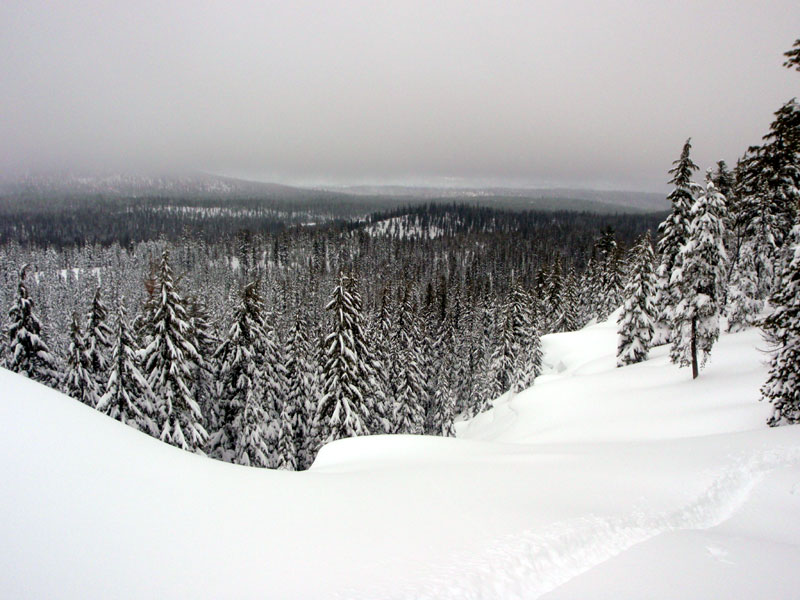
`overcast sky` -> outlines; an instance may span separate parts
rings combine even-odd
[[[800,92],[800,74],[781,67],[782,55],[800,35],[798,0],[768,2],[716,1],[494,1],[265,1],[51,2],[4,0],[0,5],[0,174],[49,169],[159,170],[193,169],[288,183],[437,182],[661,190],[684,140],[692,135],[696,161],[705,166],[721,158],[731,162],[766,132],[774,110]]]

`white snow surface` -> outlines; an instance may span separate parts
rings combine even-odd
[[[656,348],[645,363],[615,369],[616,334],[613,317],[609,322],[543,338],[546,371],[528,391],[498,399],[493,410],[458,425],[458,440],[415,436],[379,436],[342,440],[325,446],[308,473],[277,472],[224,464],[166,446],[60,394],[7,371],[0,371],[0,463],[3,475],[0,496],[0,598],[327,598],[452,599],[798,598],[800,590],[800,427],[766,428],[770,407],[757,401],[766,370],[758,330],[722,335],[698,381],[668,362],[667,347]]]

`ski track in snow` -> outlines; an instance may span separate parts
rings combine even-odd
[[[757,483],[772,469],[800,465],[800,447],[768,451],[737,461],[720,475],[709,488],[692,502],[677,510],[650,514],[640,510],[628,515],[606,518],[593,515],[553,524],[542,530],[530,530],[500,538],[478,555],[457,557],[437,570],[425,580],[390,597],[400,600],[478,599],[531,600],[551,591],[582,573],[638,544],[667,532],[681,530],[701,530],[715,527],[732,517],[746,501]],[[350,593],[341,598],[363,598],[368,596]]]

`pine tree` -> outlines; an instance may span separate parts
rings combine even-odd
[[[293,437],[292,442],[297,458],[295,462],[295,469],[303,469],[309,466],[314,458],[306,453],[305,440],[310,434],[314,407],[309,401],[314,395],[312,380],[313,372],[311,350],[306,333],[306,321],[303,315],[298,311],[286,352],[286,364],[285,368],[287,384],[286,398],[281,416],[282,430],[284,434],[283,421],[288,420]],[[282,457],[281,446],[288,447],[286,442],[279,438],[278,445],[278,452]]]
[[[266,336],[264,329],[263,302],[258,291],[258,282],[252,282],[243,289],[240,303],[235,312],[234,321],[226,338],[214,354],[220,366],[218,378],[219,385],[220,427],[210,438],[210,451],[214,457],[239,464],[265,467],[271,466],[272,448],[266,428],[269,418],[264,396],[263,346]]]
[[[504,307],[500,344],[495,350],[492,362],[494,385],[492,392],[493,397],[497,397],[509,390],[519,392],[533,384],[534,379],[539,375],[541,368],[541,351],[539,337],[532,321],[530,306],[530,298],[519,284],[514,284]]]
[[[85,338],[80,328],[80,321],[77,313],[74,312],[70,329],[70,343],[66,363],[66,370],[61,387],[62,391],[73,398],[93,408],[97,405],[98,397],[98,391],[96,383],[91,373],[91,361]]]
[[[208,436],[203,426],[203,416],[191,390],[193,367],[200,359],[196,349],[190,341],[191,329],[183,299],[175,289],[170,265],[168,252],[164,250],[161,257],[151,309],[147,322],[148,337],[146,346],[142,351],[142,360],[147,379],[156,397],[157,423],[161,440],[181,448],[192,451],[199,451]]]
[[[277,469],[296,471],[298,466],[297,461],[297,449],[294,442],[295,434],[293,424],[294,416],[291,414],[292,410],[289,404],[285,403],[280,415],[280,423],[277,444]]]
[[[7,352],[9,356],[7,361],[9,370],[19,373],[34,380],[54,388],[58,385],[60,377],[56,362],[44,338],[41,323],[34,313],[34,303],[29,295],[25,279],[28,268],[27,264],[20,269],[17,289],[18,293],[14,304],[9,312],[9,327],[8,331],[9,345]]]
[[[670,286],[677,290],[681,299],[673,314],[671,360],[681,366],[692,366],[693,379],[699,375],[699,366],[704,365],[713,345],[719,336],[719,320],[725,280],[726,258],[724,243],[724,227],[725,205],[724,197],[716,191],[709,172],[706,182],[706,190],[697,200],[690,213],[692,218],[687,241],[682,248],[678,259],[680,265],[673,273]]]
[[[366,345],[362,322],[361,298],[356,290],[355,279],[341,272],[326,310],[332,313],[331,331],[325,338],[325,361],[323,369],[323,394],[318,407],[318,416],[329,432],[328,441],[342,438],[369,434],[368,425],[371,418],[371,408],[370,387],[374,379],[369,361],[370,352]]]
[[[728,322],[728,331],[732,332],[739,331],[756,324],[759,314],[763,308],[765,302],[759,298],[755,253],[750,243],[745,243],[740,249],[738,259],[731,272],[726,305],[726,314]]]
[[[649,232],[640,239],[636,247],[631,274],[623,293],[624,300],[621,313],[618,319],[618,335],[617,366],[619,367],[640,362],[647,359],[653,335],[653,326],[655,315],[654,301],[656,281],[653,266],[654,259]]]
[[[207,430],[212,431],[218,428],[217,420],[218,416],[217,396],[214,391],[215,385],[214,379],[216,367],[213,363],[213,355],[220,342],[211,324],[212,317],[204,299],[197,296],[190,298],[187,304],[187,312],[190,331],[188,338],[197,351],[199,359],[194,361],[192,376],[193,383],[192,390],[194,397],[204,416]]]
[[[110,338],[113,333],[107,322],[108,310],[102,301],[99,286],[95,292],[90,309],[88,326],[85,338],[86,350],[89,361],[88,371],[98,389],[103,389],[107,378],[108,364],[107,354],[111,345]]]
[[[395,401],[393,422],[396,428],[396,433],[413,434],[422,434],[425,428],[427,400],[422,369],[422,360],[420,349],[422,338],[410,299],[410,291],[406,290],[397,312],[392,345],[399,359],[395,366]]]
[[[119,302],[115,339],[111,352],[110,370],[103,394],[98,401],[97,409],[111,417],[151,435],[157,437],[159,433],[155,419],[155,399],[148,383],[141,370],[141,365],[135,349],[135,341],[125,316],[124,305],[124,297]]]
[[[800,225],[796,225],[789,238],[789,258],[781,274],[781,284],[769,300],[775,308],[774,312],[764,320],[763,328],[768,341],[774,346],[767,380],[761,389],[762,397],[773,405],[773,414],[768,421],[769,426],[800,423]]]
[[[797,39],[790,50],[783,54],[788,58],[783,64],[784,67],[795,70],[800,71],[800,39]]]
[[[390,294],[388,289],[384,288],[381,295],[381,301],[374,342],[376,355],[376,361],[379,365],[376,369],[378,384],[381,390],[384,405],[380,413],[380,428],[376,430],[385,433],[392,433],[397,429],[394,420],[394,408],[397,396],[397,379],[395,375],[399,368],[400,359],[394,347],[394,323],[393,312],[390,306]]]
[[[600,269],[600,296],[598,310],[598,321],[605,321],[618,307],[621,301],[621,295],[624,287],[622,265],[619,256],[619,249],[613,229],[609,227],[602,235],[596,246]]]
[[[435,347],[440,358],[434,375],[435,379],[429,418],[428,434],[449,437],[455,436],[454,424],[456,399],[455,394],[456,383],[453,378],[457,370],[455,365],[456,359],[454,350],[456,344],[455,325],[451,315],[446,315],[441,324]]]
[[[554,333],[566,331],[566,301],[564,295],[564,279],[562,273],[561,257],[556,257],[548,274],[545,285],[545,296],[548,308],[545,330]]]
[[[657,289],[655,304],[658,312],[657,325],[658,329],[654,344],[669,342],[673,312],[679,301],[679,297],[672,285],[673,273],[679,267],[681,249],[688,239],[691,218],[690,214],[699,186],[691,180],[693,174],[699,167],[690,159],[691,137],[684,144],[680,158],[673,162],[674,167],[668,172],[674,177],[668,182],[676,187],[666,198],[671,202],[671,213],[659,226],[658,254],[662,258],[657,273]]]
[[[778,110],[762,145],[750,148],[742,166],[743,209],[744,217],[747,224],[747,236],[753,245],[756,255],[760,297],[765,297],[773,290],[776,262],[785,239],[794,223],[800,198],[800,104],[793,98]]]
[[[275,319],[268,313],[265,322],[262,344],[263,392],[263,406],[266,411],[267,421],[264,430],[270,449],[270,466],[275,467],[278,461],[277,448],[281,425],[281,417],[286,401],[286,392],[288,387],[283,349],[277,334],[274,323]]]

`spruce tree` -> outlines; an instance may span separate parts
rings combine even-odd
[[[200,359],[196,349],[190,340],[191,329],[183,299],[174,287],[168,252],[164,250],[161,257],[150,312],[147,319],[148,336],[141,356],[148,382],[156,397],[156,416],[160,440],[193,452],[200,450],[207,437],[201,410],[194,397],[191,387],[194,366]]]
[[[288,386],[285,367],[285,359],[283,349],[277,334],[272,315],[268,313],[264,323],[264,335],[261,348],[262,356],[263,382],[263,406],[266,412],[266,424],[264,428],[264,433],[270,449],[270,466],[275,467],[278,461],[277,448],[281,425],[281,417],[286,401],[286,394]]]
[[[286,351],[286,363],[285,367],[287,384],[286,397],[281,417],[283,435],[283,421],[288,419],[293,437],[292,442],[296,455],[295,468],[300,469],[309,467],[314,458],[306,453],[306,439],[311,433],[314,404],[310,401],[314,398],[313,382],[313,369],[311,351],[306,332],[306,319],[298,310]],[[282,456],[281,446],[288,447],[286,441],[278,440],[278,454]]]
[[[655,304],[658,312],[657,325],[658,330],[654,344],[669,342],[673,312],[680,299],[672,284],[674,270],[679,268],[681,249],[688,239],[691,219],[690,212],[699,189],[698,185],[692,181],[693,174],[699,167],[690,159],[691,145],[691,137],[684,144],[679,160],[673,162],[674,167],[668,172],[673,176],[669,183],[675,186],[667,198],[671,203],[671,213],[658,227],[660,236],[657,248],[661,261],[657,271],[657,289]]]
[[[95,290],[90,309],[88,326],[85,338],[86,350],[89,361],[88,371],[98,389],[103,389],[108,375],[108,351],[111,345],[110,337],[114,334],[107,322],[108,311],[101,298],[100,287]]]
[[[297,449],[294,441],[295,437],[295,433],[293,425],[294,417],[291,413],[292,409],[288,403],[285,403],[280,415],[280,423],[277,444],[277,455],[276,460],[278,469],[295,471],[298,467],[297,458]]]
[[[519,392],[530,386],[541,371],[541,351],[539,337],[534,325],[530,308],[530,298],[519,284],[514,284],[503,309],[500,343],[495,350],[492,363],[494,385],[492,391],[492,397],[497,397],[509,390]]]
[[[764,320],[763,327],[767,340],[772,344],[773,348],[767,380],[761,389],[762,397],[773,405],[773,414],[768,421],[769,426],[800,423],[800,225],[796,225],[791,233],[789,240],[789,258],[781,273],[781,283],[771,297],[770,302],[775,308],[774,312]]]
[[[326,308],[332,315],[330,330],[325,339],[325,361],[323,369],[323,392],[317,412],[321,422],[328,431],[327,440],[331,441],[336,439],[369,434],[368,425],[371,419],[371,387],[374,378],[369,361],[370,352],[367,346],[362,324],[363,319],[361,301],[354,279],[342,272],[333,291],[332,297]]]
[[[17,290],[17,296],[13,305],[9,312],[9,322],[8,337],[9,341],[7,362],[9,370],[19,373],[34,380],[54,388],[58,386],[60,377],[56,361],[45,341],[40,321],[34,313],[34,303],[29,294],[25,279],[28,268],[27,264],[20,269]]]
[[[673,273],[670,285],[679,293],[680,301],[672,314],[672,345],[670,355],[673,362],[683,366],[692,366],[693,379],[698,376],[700,366],[704,365],[713,346],[719,335],[719,317],[721,312],[726,269],[726,254],[724,242],[725,199],[716,189],[709,173],[706,182],[706,190],[697,200],[691,211],[691,222],[687,241],[681,249],[678,259],[680,265]]]
[[[397,312],[392,345],[399,359],[395,366],[394,378],[395,400],[393,422],[396,428],[396,433],[413,434],[423,434],[425,427],[427,398],[422,370],[422,357],[420,352],[422,337],[410,299],[410,293],[407,288]]]
[[[783,64],[784,67],[795,70],[800,71],[800,39],[796,39],[791,49],[783,54],[788,58]]]
[[[141,370],[141,364],[135,349],[136,344],[129,325],[126,320],[124,308],[124,298],[121,298],[118,308],[115,339],[111,352],[110,369],[104,391],[97,404],[97,409],[113,418],[153,436],[157,437],[159,433],[156,424],[155,400],[151,388]]]
[[[93,408],[97,406],[98,396],[98,389],[95,381],[91,373],[91,361],[85,338],[80,328],[80,322],[78,314],[74,312],[70,328],[70,343],[66,361],[66,370],[61,387],[62,391],[71,397]]]
[[[656,314],[654,303],[656,281],[653,266],[654,259],[649,232],[640,239],[636,247],[630,277],[623,293],[624,302],[618,321],[618,335],[617,366],[619,367],[640,362],[647,359],[653,335],[653,326]]]
[[[728,322],[728,331],[732,332],[739,331],[756,324],[758,320],[758,316],[764,305],[764,301],[759,298],[757,269],[755,253],[752,244],[746,243],[740,248],[738,260],[731,271],[725,310]]]
[[[241,299],[234,316],[234,321],[226,338],[215,353],[219,365],[218,386],[220,414],[219,429],[211,435],[209,447],[212,455],[223,460],[240,464],[264,467],[270,466],[273,450],[266,430],[269,418],[264,396],[263,347],[266,336],[264,329],[263,301],[258,291],[258,282],[252,282],[243,289]]]
[[[747,224],[747,237],[753,245],[756,256],[760,298],[766,297],[773,289],[776,265],[781,248],[795,220],[800,196],[800,104],[794,98],[778,110],[762,145],[749,149],[742,168],[743,208],[744,218]]]

